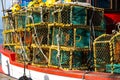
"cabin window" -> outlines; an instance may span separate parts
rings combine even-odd
[[[90,3],[92,1],[90,0],[73,0],[75,1],[82,2],[86,2]]]
[[[91,0],[91,4],[96,7],[104,8],[105,9],[109,9],[116,10],[116,11],[120,10],[120,4],[119,6],[120,0]],[[89,0],[87,0],[87,1],[88,1]]]
[[[95,5],[93,6],[103,8],[110,9],[112,8],[112,0],[92,0],[92,5]]]

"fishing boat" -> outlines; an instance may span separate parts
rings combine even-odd
[[[113,31],[110,27],[109,31],[105,26],[110,26],[110,19],[112,23],[117,18],[112,16],[112,21],[110,14],[104,11],[105,9],[98,6],[93,6],[93,0],[83,0],[79,1],[65,0],[46,0],[48,1],[40,0],[14,0],[13,4],[10,9],[5,10],[3,6],[3,34],[4,40],[2,45],[0,45],[1,61],[1,67],[0,72],[8,75],[18,79],[19,80],[76,80],[120,80],[120,30],[119,32],[120,24],[118,19],[112,26],[116,26]],[[111,30],[111,33],[107,33]]]

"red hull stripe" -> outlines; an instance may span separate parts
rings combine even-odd
[[[50,74],[61,76],[74,78],[78,78],[88,80],[120,80],[120,75],[117,75],[108,73],[94,72],[89,72],[81,71],[75,70],[77,71],[73,70],[75,71],[71,70],[67,71],[54,68],[44,68],[38,67],[31,65],[26,65],[26,67],[27,69],[39,72]],[[2,46],[0,46],[0,50],[1,54],[6,55],[4,56],[9,57],[10,61],[10,64],[20,67],[24,68],[23,67],[25,66],[21,63],[16,62],[15,55],[15,53],[13,52],[9,52],[11,51],[2,48]]]
[[[2,66],[0,64],[0,73],[4,73],[2,69]]]

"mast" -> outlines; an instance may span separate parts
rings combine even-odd
[[[1,0],[2,8],[3,14],[5,17],[4,9],[3,0]]]

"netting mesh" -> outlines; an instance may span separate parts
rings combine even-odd
[[[29,62],[31,63],[33,58],[33,54],[30,48],[31,47],[24,47],[16,46],[15,49],[16,54],[17,53],[16,59],[17,57],[17,61],[24,62],[24,61]],[[24,49],[23,50],[23,48],[24,48]]]
[[[26,18],[25,14],[21,15],[18,16],[17,14],[15,17],[16,20],[15,21],[16,25],[15,23],[15,28],[25,28],[25,22],[26,24],[25,20]]]
[[[4,30],[6,30],[11,29],[9,28],[10,26],[9,22],[8,17],[4,17],[6,18],[3,18],[3,22]]]
[[[89,64],[89,60],[94,58],[89,58],[94,54],[91,52],[89,52],[90,44],[89,45],[90,39],[90,24],[89,22],[91,18],[92,13],[92,9],[88,7],[89,8],[77,5],[54,5],[56,6],[48,7],[44,6],[40,8],[35,8],[30,9],[26,12],[24,11],[16,13],[13,15],[9,15],[9,17],[5,18],[4,17],[5,31],[4,38],[5,36],[4,44],[10,46],[4,46],[7,47],[12,46],[17,54],[17,59],[20,61],[25,61],[32,64],[32,63],[36,65],[51,66],[55,66],[70,69],[88,69],[89,65],[90,66],[94,64],[92,63]],[[99,26],[100,29],[102,29],[101,25],[102,23],[103,15],[102,10],[97,11],[97,9],[95,9],[93,21],[94,26]],[[103,33],[101,30],[95,28],[95,36],[98,36]],[[102,55],[97,54],[97,58],[105,56],[104,51],[100,52],[99,50],[97,53],[101,52],[99,53]],[[101,60],[108,62],[108,61],[101,58]],[[100,45],[104,48],[105,46]],[[99,18],[99,20],[96,19]],[[23,57],[26,56],[25,58]],[[108,58],[107,56],[106,59]]]
[[[103,12],[101,11],[95,11],[91,9],[88,9],[87,12],[87,19],[88,17],[87,22],[88,25],[101,26],[102,29],[105,29],[105,23],[103,17]],[[92,25],[91,23],[92,21]],[[96,21],[96,19],[97,19],[97,20]],[[91,22],[90,23],[90,21],[91,21]]]
[[[84,7],[76,6],[72,7],[68,6],[63,6],[65,7],[58,8],[58,10],[63,10],[60,12],[56,12],[54,13],[55,21],[55,22],[59,23],[68,24],[81,25],[81,24],[85,25],[86,23],[86,16],[87,18],[86,13],[87,15],[86,10]]]
[[[53,31],[53,44],[56,45],[57,45],[57,36],[59,33],[60,37],[60,45],[67,46],[73,46],[74,37],[73,34],[74,36],[73,29],[65,28],[61,28],[59,32],[59,28],[54,28]]]
[[[105,71],[106,65],[106,64],[110,64],[110,49],[109,45],[110,47],[109,43],[104,43],[100,44],[102,43],[97,43],[95,46],[96,53],[95,51],[96,55],[96,67],[98,71],[100,70],[101,71]]]
[[[61,51],[60,60],[61,63],[60,64],[61,64],[63,68],[69,68],[70,54],[70,52],[68,51],[61,50],[60,53]],[[55,66],[59,66],[59,61],[58,56],[57,57],[58,51],[56,50],[51,50],[51,63],[50,64]]]
[[[80,7],[76,6],[72,8],[72,24],[78,25],[83,24],[81,25],[86,25],[86,19],[87,15],[86,17],[87,14],[86,9],[84,7]]]
[[[33,43],[40,45],[43,44],[48,44],[48,38],[49,40],[48,35],[48,28],[46,27],[35,27],[32,31]]]
[[[82,52],[80,51],[74,51],[73,56],[73,66],[72,64],[73,68],[80,68],[80,67],[82,64]]]
[[[79,28],[76,30],[76,47],[85,48],[85,47],[88,48],[89,46],[90,36],[90,32],[88,30]]]
[[[70,24],[70,8],[66,7],[61,11],[61,23],[68,24]]]
[[[33,12],[32,14],[34,22],[34,23],[38,23],[41,22],[41,17],[40,12]]]
[[[115,42],[114,45],[115,43],[115,48],[114,59],[115,63],[120,63],[120,35],[116,37],[115,38]]]
[[[104,36],[100,38],[98,38],[100,39],[96,41],[109,41],[112,37],[112,35],[107,35],[105,36]]]
[[[51,63],[53,65],[58,66],[58,62],[59,64],[57,57],[57,50],[52,50],[51,53],[52,51],[51,57],[52,55],[51,60],[52,60]]]
[[[33,48],[33,60],[32,60],[34,64],[44,65],[48,65],[48,63],[44,56],[45,54],[45,57],[46,55],[49,60],[49,49],[45,48],[43,49],[42,47],[40,51],[39,48]],[[44,52],[44,55],[43,54]]]
[[[119,45],[120,41],[120,34],[118,33],[119,34],[111,35],[103,35],[95,40],[94,49],[94,58],[95,56],[94,60],[95,64],[95,69],[98,71],[108,72],[115,73],[119,73],[120,69],[119,71],[120,65],[120,52],[119,54],[120,46],[119,48],[120,44]]]

